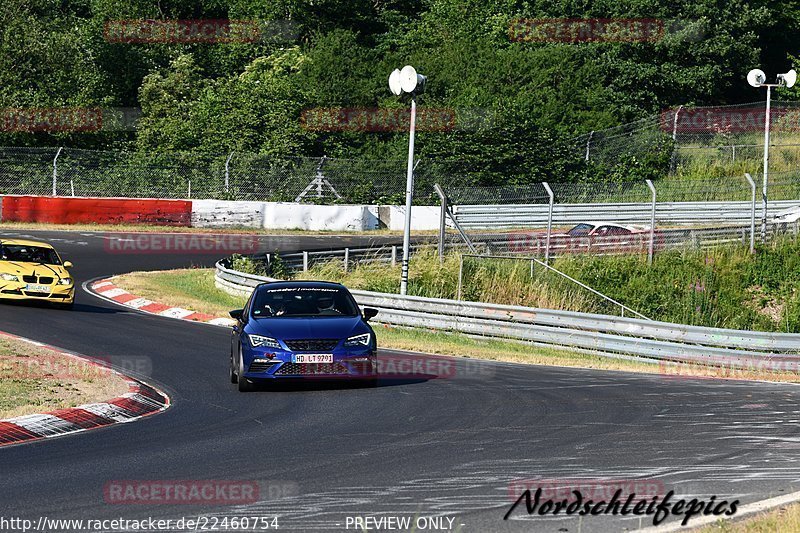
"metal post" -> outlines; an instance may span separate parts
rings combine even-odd
[[[750,254],[754,253],[755,231],[756,202],[756,185],[750,174],[746,172],[745,177],[750,185],[751,189],[751,213],[750,236]]]
[[[554,195],[552,190],[547,182],[542,183],[549,197],[548,217],[547,228],[545,251],[545,263],[549,265],[550,248],[552,228],[552,223],[554,200]]]
[[[304,272],[308,271],[308,267],[309,263],[308,258],[309,260],[309,256],[307,251],[303,251],[303,270]]]
[[[590,145],[594,132],[595,131],[591,131],[588,135],[585,154],[585,161],[589,162],[590,156]]]
[[[71,196],[75,198],[75,194],[74,183],[73,179],[70,179],[70,188]]]
[[[764,140],[763,175],[763,210],[761,234],[763,243],[766,244],[767,237],[766,233],[767,229],[768,176],[769,156],[770,117],[771,95],[771,87],[767,84],[767,91]]]
[[[439,239],[438,252],[440,263],[443,263],[444,259],[445,243],[446,227],[447,205],[447,199],[446,195],[442,194],[440,196],[441,203],[440,216]],[[435,187],[439,187],[437,183]]]
[[[411,105],[409,143],[407,171],[406,198],[406,207],[404,233],[400,294],[407,295],[408,276],[411,220],[411,214],[413,194],[414,174],[414,148],[415,126],[416,104],[416,95],[412,93],[411,98]]]
[[[225,165],[225,172],[224,191],[228,194],[230,188],[229,171],[229,164],[235,152],[231,152],[226,160]]]
[[[394,245],[391,248],[391,266],[394,268],[396,266],[397,258],[397,247],[398,246]]]
[[[188,186],[187,195],[187,199],[191,199],[192,195],[191,194],[191,180],[188,180]]]
[[[462,296],[463,270],[464,255],[460,254],[459,272],[458,276],[457,295],[456,299],[460,301]]]
[[[651,214],[650,231],[650,237],[648,249],[648,264],[652,265],[654,253],[654,238],[655,226],[656,204],[656,190],[651,180],[647,179],[646,183],[652,194]]]
[[[344,251],[344,272],[346,273],[348,272],[349,258],[349,248],[345,248]]]
[[[680,105],[676,111],[674,116],[673,123],[672,139],[673,141],[673,148],[670,161],[670,173],[674,170],[677,151],[677,130],[679,113],[681,112],[683,105]]]
[[[53,161],[52,187],[52,196],[57,196],[57,160],[60,154],[64,147],[59,147]]]

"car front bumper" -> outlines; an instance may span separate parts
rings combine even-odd
[[[0,299],[17,300],[39,300],[69,304],[74,302],[75,289],[74,285],[61,285],[55,284],[47,285],[49,292],[30,292],[26,290],[27,284],[23,282],[18,282],[0,281]]]

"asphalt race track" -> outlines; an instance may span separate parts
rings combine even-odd
[[[800,389],[790,385],[693,379],[460,360],[449,378],[383,383],[376,388],[320,385],[239,394],[227,379],[229,335],[224,328],[148,316],[101,300],[79,290],[73,312],[32,305],[0,305],[0,329],[92,356],[109,357],[123,366],[133,360],[143,379],[169,393],[174,405],[164,413],[144,420],[70,436],[0,449],[0,517],[97,519],[123,517],[278,516],[280,530],[345,531],[347,516],[437,516],[454,518],[452,531],[619,531],[639,527],[639,518],[604,517],[562,518],[527,516],[522,504],[508,522],[502,519],[512,502],[509,487],[517,480],[653,480],[680,495],[751,502],[796,490],[800,476]],[[72,261],[77,282],[125,272],[213,264],[220,254],[110,254],[103,234],[0,230],[0,236],[30,235],[54,242],[64,258]],[[108,504],[104,497],[104,486],[118,480],[251,480],[260,483],[259,501],[235,506]],[[347,242],[364,244],[365,238],[283,236],[262,238],[269,249],[294,250],[341,246]]]

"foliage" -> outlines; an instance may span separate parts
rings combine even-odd
[[[663,139],[653,139],[652,158],[619,161],[612,168],[587,165],[568,150],[566,141],[576,135],[622,123],[681,104],[724,104],[755,100],[757,93],[743,82],[746,70],[760,64],[769,72],[785,71],[790,65],[800,19],[797,3],[767,0],[720,2],[709,0],[652,1],[498,0],[418,0],[414,2],[351,0],[258,2],[254,0],[184,0],[116,2],[109,0],[6,0],[0,8],[0,107],[141,107],[144,115],[135,131],[41,132],[0,131],[0,144],[11,145],[132,148],[142,151],[196,150],[206,152],[252,151],[269,156],[327,156],[393,159],[404,156],[407,138],[404,128],[394,131],[321,131],[302,127],[302,111],[319,107],[407,108],[407,99],[392,96],[385,85],[389,71],[410,62],[430,77],[427,92],[419,98],[420,107],[453,110],[458,118],[446,131],[419,131],[418,154],[428,160],[443,160],[439,172],[470,175],[469,181],[485,185],[550,180],[653,178],[663,174],[670,145]],[[188,43],[111,42],[103,33],[110,20],[249,19],[268,29],[282,24],[290,29],[281,39],[267,32],[258,42]],[[654,39],[583,43],[515,41],[508,36],[512,21],[522,18],[649,18],[664,30]]]

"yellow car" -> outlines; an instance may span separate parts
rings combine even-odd
[[[10,240],[2,239],[0,243],[0,299],[19,300],[40,300],[56,303],[66,308],[73,305],[75,292],[74,281],[67,269],[73,267],[69,261],[63,262],[53,247],[46,243],[27,240]]]

